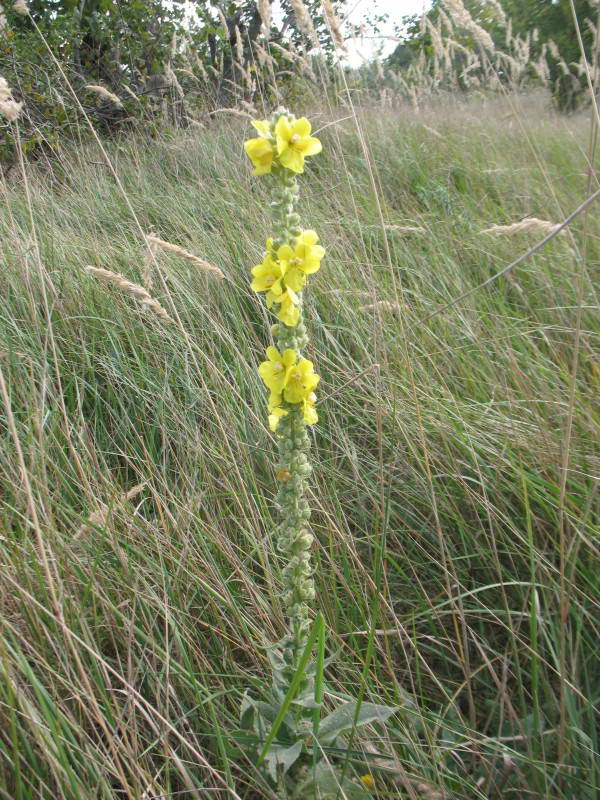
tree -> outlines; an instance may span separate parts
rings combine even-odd
[[[585,83],[576,66],[581,57],[577,33],[578,24],[582,37],[587,60],[591,61],[594,45],[593,28],[585,22],[596,18],[595,0],[574,0],[576,22],[573,16],[570,0],[501,0],[501,5],[511,24],[512,36],[518,35],[529,44],[532,62],[539,58],[543,50],[549,52],[547,59],[554,99],[562,110],[573,110],[585,93]],[[508,35],[508,29],[492,3],[481,0],[463,0],[464,5],[476,23],[490,34],[497,48],[509,54],[511,46]],[[425,48],[426,53],[431,44],[428,31],[423,32],[419,16],[405,19],[404,40],[389,60],[394,64],[406,49],[416,51]],[[432,8],[426,15],[434,25],[445,3],[440,0],[433,0]],[[462,45],[472,49],[478,47],[466,28],[460,40]],[[547,49],[552,42],[552,51],[560,53],[559,58]]]

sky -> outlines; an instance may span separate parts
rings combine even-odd
[[[365,16],[387,13],[389,17],[388,23],[381,27],[381,35],[393,36],[395,25],[399,24],[404,16],[422,13],[430,7],[428,0],[349,0],[348,5],[349,14],[348,19],[353,24],[360,25]],[[383,47],[382,55],[386,56],[393,51],[396,46],[397,42],[383,38],[374,39],[365,38],[348,41],[348,62],[353,66],[359,66],[363,58],[369,59],[377,55],[379,48]]]

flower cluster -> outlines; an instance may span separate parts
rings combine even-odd
[[[272,430],[276,429],[281,418],[290,412],[282,403],[300,405],[303,418],[306,424],[314,424],[318,419],[315,408],[316,396],[314,392],[321,378],[315,373],[311,360],[299,359],[295,351],[289,347],[282,354],[277,348],[270,346],[266,352],[267,360],[260,365],[259,373],[265,384],[271,393],[269,397],[268,406],[270,412],[269,423]]]
[[[298,293],[303,289],[307,276],[319,270],[321,260],[325,253],[324,248],[317,244],[318,237],[314,230],[304,230],[289,244],[284,244],[275,250],[272,237],[267,240],[263,261],[252,269],[253,280],[250,287],[257,292],[266,292],[266,301],[269,308],[278,305],[277,317],[287,326],[295,327],[300,319],[300,302]]]
[[[254,167],[254,175],[270,174],[274,181],[271,206],[274,220],[274,235],[267,240],[262,262],[252,268],[252,289],[258,293],[265,293],[266,306],[273,311],[281,324],[275,326],[278,336],[278,348],[268,347],[266,360],[258,371],[271,392],[268,403],[270,430],[276,430],[282,418],[294,410],[304,424],[314,424],[317,420],[314,391],[320,378],[314,373],[312,362],[301,357],[300,351],[307,341],[302,320],[302,293],[309,275],[316,273],[325,254],[324,248],[318,244],[316,231],[299,228],[300,219],[295,210],[298,193],[296,175],[304,171],[305,158],[320,152],[322,148],[320,141],[311,135],[311,125],[306,118],[297,119],[281,108],[268,120],[252,121],[259,136],[246,141],[244,147]]]
[[[273,167],[279,165],[298,174],[304,172],[304,161],[305,157],[317,154],[322,150],[321,142],[315,137],[311,136],[311,124],[306,118],[294,119],[286,114],[279,116],[274,125],[268,120],[253,121],[252,125],[260,135],[245,142],[244,147],[247,154],[253,163],[255,175],[262,175],[270,173]]]

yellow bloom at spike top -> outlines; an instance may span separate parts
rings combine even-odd
[[[280,163],[285,167],[300,175],[304,170],[304,161],[305,157],[317,154],[323,149],[320,140],[315,137],[310,136],[311,130],[311,123],[304,117],[292,121],[286,116],[282,116],[277,122],[275,127],[276,145]]]
[[[273,311],[280,323],[276,328],[277,346],[268,348],[267,359],[259,366],[259,373],[270,392],[268,400],[269,426],[274,432],[283,418],[294,412],[286,421],[286,431],[297,420],[306,425],[317,423],[315,390],[319,381],[311,362],[303,358],[301,352],[307,341],[306,329],[302,320],[302,292],[309,276],[318,271],[325,252],[315,231],[300,229],[298,215],[294,210],[298,193],[296,175],[303,172],[306,158],[322,151],[321,141],[311,135],[311,124],[305,117],[297,119],[284,109],[278,109],[269,120],[256,120],[251,123],[258,135],[244,143],[245,150],[253,164],[255,175],[271,174],[274,186],[271,207],[275,223],[274,234],[267,240],[262,262],[252,268],[251,289],[258,293],[264,293],[267,307]]]
[[[305,118],[296,119],[284,113],[277,121],[273,127],[269,120],[256,120],[251,123],[260,136],[247,140],[244,144],[244,148],[254,167],[254,175],[270,174],[274,165],[279,165],[297,174],[304,173],[304,158],[321,153],[322,145],[319,139],[310,135],[312,130],[310,122]]]
[[[255,168],[253,174],[256,175],[262,175],[270,173],[272,168],[273,158],[275,154],[273,143],[269,141],[270,133],[270,124],[268,120],[257,121],[251,123],[255,130],[259,133],[259,137],[248,140],[244,143],[244,148],[246,153],[251,160]]]

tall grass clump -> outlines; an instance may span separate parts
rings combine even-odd
[[[251,177],[241,144],[251,130],[245,118],[224,114],[161,138],[133,137],[62,149],[53,162],[20,163],[0,179],[0,792],[1,800],[105,800],[213,797],[276,800],[317,778],[343,784],[343,792],[425,800],[596,800],[599,783],[598,694],[598,392],[600,388],[598,300],[594,271],[600,257],[592,207],[564,228],[564,220],[595,192],[598,156],[579,147],[589,134],[589,116],[553,114],[543,94],[433,102],[428,108],[352,106],[352,117],[316,102],[306,110],[323,151],[309,159],[294,210],[328,248],[300,298],[308,343],[297,352],[319,372],[317,424],[306,426],[303,403],[280,399],[274,436],[265,423],[269,396],[255,370],[289,326],[248,285],[248,264],[264,264],[264,238],[281,239],[271,193],[279,190],[277,173]],[[274,455],[291,414],[310,438],[312,472],[304,487],[310,511],[310,583],[297,658],[290,659],[289,555],[277,548],[282,519],[274,487],[291,483]],[[327,740],[326,717],[361,697],[399,710],[382,724],[352,730],[353,717],[334,744]],[[271,119],[266,139],[275,164],[279,155]],[[17,147],[21,118],[6,126]],[[307,785],[307,798],[335,790]],[[151,298],[169,315],[153,313]]]

